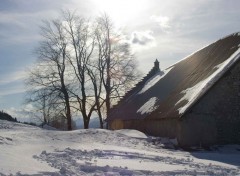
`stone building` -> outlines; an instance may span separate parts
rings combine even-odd
[[[235,33],[219,40],[194,53],[168,68],[164,70],[160,71],[158,61],[156,60],[153,68],[146,77],[141,80],[133,89],[126,94],[118,104],[111,109],[110,114],[107,119],[108,125],[110,129],[136,129],[150,135],[174,138],[177,138],[179,144],[184,147],[195,146],[208,146],[214,144],[221,144],[240,143],[240,48],[240,33]]]

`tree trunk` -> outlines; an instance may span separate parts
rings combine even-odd
[[[67,124],[68,131],[71,131],[72,129],[72,125],[71,112],[69,99],[68,95],[65,95],[66,108],[66,112]]]
[[[101,109],[98,99],[97,102],[98,100],[97,105],[97,111],[99,118],[100,128],[103,129],[103,121],[102,116]]]
[[[103,129],[103,120],[100,112],[99,116],[100,128]]]
[[[82,117],[85,119],[83,119],[84,123],[84,129],[88,129],[89,127],[89,121],[86,117]]]
[[[110,85],[111,87],[110,82],[111,84],[110,75],[110,45],[109,47],[109,51],[107,59],[107,68],[106,72],[107,72],[106,84],[105,88],[106,92],[106,113],[107,117],[108,117],[110,110],[110,105],[111,107],[110,100],[110,94],[111,92]]]
[[[71,131],[72,129],[72,119],[71,118],[70,107],[67,107],[67,115],[66,113],[67,119],[67,123],[68,131]]]

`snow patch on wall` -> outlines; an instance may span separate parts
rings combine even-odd
[[[158,99],[157,97],[153,97],[151,98],[142,106],[137,110],[137,113],[141,113],[142,115],[144,114],[148,114],[152,112],[159,107],[154,105],[156,104],[156,103]]]
[[[218,69],[222,67],[224,63],[225,62],[221,63],[215,66],[213,69]]]
[[[218,68],[217,69],[214,73],[204,80],[201,81],[194,86],[183,91],[181,93],[185,94],[184,95],[175,105],[175,106],[181,102],[185,100],[186,100],[189,102],[182,107],[178,109],[179,113],[179,114],[183,114],[193,103],[194,102],[210,88],[226,71],[239,59],[240,55],[240,48],[232,54],[227,60],[220,64],[214,67],[214,68]]]
[[[141,90],[141,91],[138,92],[138,94],[141,94],[145,92],[152,87],[160,80],[164,77],[165,77],[165,75],[174,67],[170,67],[172,68],[169,68],[161,72],[156,73],[155,75],[146,82],[144,86]]]

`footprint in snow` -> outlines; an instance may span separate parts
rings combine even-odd
[[[12,139],[7,137],[6,138],[7,140],[12,141]]]

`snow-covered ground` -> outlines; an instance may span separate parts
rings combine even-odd
[[[237,145],[217,147],[215,151],[202,151],[188,152],[180,149],[176,149],[176,141],[167,139],[150,137],[140,132],[133,130],[127,130],[111,131],[99,129],[77,130],[68,132],[66,131],[48,130],[26,125],[4,121],[0,121],[0,175],[52,175],[56,176],[63,175],[139,175],[240,175],[240,146]]]

